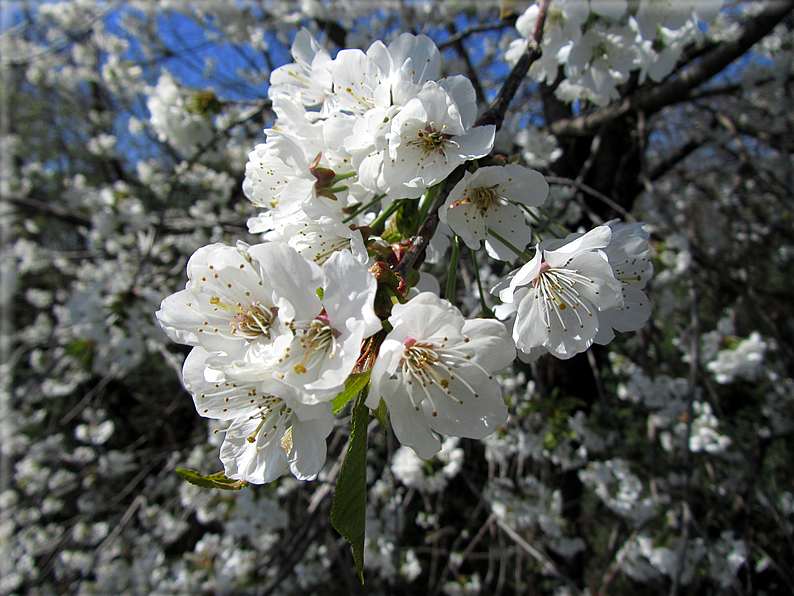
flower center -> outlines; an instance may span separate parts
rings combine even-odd
[[[532,282],[535,292],[535,299],[543,300],[541,311],[548,331],[553,332],[550,320],[551,313],[555,313],[560,322],[564,332],[568,332],[567,323],[563,318],[562,312],[570,307],[578,322],[580,329],[584,328],[582,316],[577,308],[581,307],[591,318],[593,314],[587,302],[583,302],[576,286],[577,283],[593,283],[593,280],[579,273],[579,271],[561,268],[552,268],[548,263],[543,262],[538,275]],[[556,303],[557,309],[553,308]]]
[[[276,316],[278,310],[276,307],[270,308],[263,307],[259,302],[255,301],[251,302],[249,306],[245,309],[240,302],[233,306],[222,302],[219,297],[215,296],[210,298],[210,304],[227,309],[235,313],[234,320],[230,322],[231,329],[231,333],[236,336],[240,335],[250,341],[262,336],[270,339],[270,328]]]
[[[417,412],[423,400],[427,399],[432,408],[432,416],[438,415],[434,399],[440,395],[452,399],[462,405],[464,403],[459,396],[453,396],[450,387],[452,381],[458,381],[457,391],[467,392],[475,398],[480,396],[471,385],[453,369],[462,365],[474,367],[480,373],[490,378],[490,374],[477,364],[471,361],[471,356],[453,347],[447,347],[448,337],[438,343],[407,337],[404,341],[404,352],[400,363],[400,367],[409,397]],[[423,394],[415,398],[413,388],[416,380],[422,389]]]
[[[300,339],[300,348],[305,351],[303,359],[293,367],[296,374],[306,373],[308,369],[321,362],[329,350],[333,345],[334,339],[341,334],[331,327],[327,315],[321,314],[304,329],[302,331],[303,335]]]
[[[406,338],[404,344],[406,347],[403,358],[402,363],[403,372],[419,380],[424,384],[430,384],[437,383],[446,389],[449,384],[448,380],[441,377],[433,366],[441,361],[432,343],[415,341],[413,338]]]
[[[442,131],[436,131],[432,122],[423,129],[420,129],[417,133],[417,138],[408,142],[407,145],[419,147],[425,157],[437,152],[446,157],[445,152],[445,145],[450,144],[458,145],[452,139],[453,135],[442,132],[446,125],[442,125]]]
[[[483,212],[487,211],[492,205],[497,206],[503,204],[503,201],[497,192],[498,184],[491,187],[481,187],[470,190],[468,194],[468,200]]]

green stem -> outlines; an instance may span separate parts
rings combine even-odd
[[[425,194],[420,205],[418,221],[423,223],[426,219],[430,209],[441,189],[443,183],[440,183],[428,189]]]
[[[481,281],[477,258],[475,249],[471,249],[471,253],[472,257],[476,280],[478,286],[480,299],[481,311],[481,316],[484,318],[495,318],[493,311],[488,306],[485,301],[483,287]]]
[[[460,237],[454,234],[452,248],[445,292],[445,298],[454,304],[455,299],[456,281],[460,247]]]
[[[382,232],[384,226],[389,217],[396,211],[405,199],[395,200],[382,212],[373,221],[370,226],[374,233],[378,234]]]
[[[568,229],[561,224],[554,218],[544,209],[540,207],[535,208],[548,220],[554,223],[566,236],[571,233]]]
[[[494,238],[503,244],[511,250],[518,256],[526,261],[532,260],[532,257],[525,252],[521,250],[497,233],[490,229],[487,229],[487,233]]]
[[[555,232],[547,225],[529,208],[525,205],[521,204],[521,207],[534,219],[536,223],[552,236],[559,239],[562,236]]]
[[[380,202],[382,198],[383,198],[387,195],[384,192],[384,194],[376,196],[373,200],[359,208],[357,211],[343,220],[343,223],[347,223],[360,214],[375,204]]]
[[[357,175],[356,171],[352,171],[347,173],[341,174],[335,174],[335,176],[331,182],[331,186],[332,186],[342,180],[344,180],[352,177]]]

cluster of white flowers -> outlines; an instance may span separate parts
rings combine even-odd
[[[594,343],[605,345],[614,338],[614,330],[627,331],[639,329],[650,316],[650,306],[643,290],[652,273],[652,265],[648,259],[648,235],[641,224],[626,224],[610,222],[585,234],[575,233],[564,239],[549,239],[538,244],[532,260],[511,274],[492,290],[502,301],[515,306],[514,339],[518,347],[530,361],[547,352],[566,360],[587,349]]]
[[[333,426],[332,400],[342,392],[351,373],[371,371],[371,387],[366,403],[373,410],[384,400],[397,438],[425,459],[442,449],[436,433],[482,439],[507,420],[507,410],[493,373],[510,365],[516,354],[503,323],[492,320],[466,320],[454,305],[427,291],[405,300],[408,287],[399,279],[397,305],[376,315],[377,278],[391,273],[385,262],[373,263],[361,232],[348,216],[370,197],[385,198],[382,207],[397,199],[417,199],[466,161],[486,156],[493,146],[494,126],[473,127],[476,111],[473,86],[464,76],[439,79],[440,54],[428,37],[403,34],[388,46],[376,41],[367,51],[343,50],[334,59],[302,29],[291,48],[295,62],[272,72],[269,94],[279,118],[249,157],[243,189],[254,205],[267,210],[248,223],[252,231],[264,232],[265,242],[252,246],[208,245],[195,253],[188,264],[188,288],[164,300],[157,319],[172,339],[195,347],[184,364],[183,379],[201,415],[229,422],[220,454],[228,477],[261,483],[278,478],[288,467],[298,479],[315,478],[325,461],[325,440]],[[611,329],[637,329],[650,311],[641,289],[648,277],[647,238],[640,226],[613,225],[537,245],[535,257],[505,281],[499,297],[518,306],[513,340],[525,354],[538,347],[565,359],[613,336]],[[438,216],[475,251],[483,240],[491,257],[509,261],[532,238],[525,211],[544,202],[549,188],[541,174],[516,164],[469,170],[450,193]],[[368,246],[373,254],[384,244],[375,239]],[[635,307],[631,317],[615,315]]]
[[[721,384],[727,384],[738,378],[743,378],[752,381],[757,379],[761,372],[767,346],[766,342],[761,339],[761,335],[756,330],[748,338],[739,342],[735,349],[719,350],[715,359],[707,363],[707,367],[715,376],[715,380]]]
[[[563,67],[564,77],[555,90],[557,97],[565,101],[584,99],[600,106],[620,97],[618,87],[627,82],[632,71],[640,70],[640,84],[648,78],[655,82],[661,81],[671,73],[685,46],[703,35],[697,23],[713,21],[722,6],[722,0],[643,0],[639,2],[624,0],[551,0],[541,45],[543,52],[541,59],[530,67],[530,76],[538,81],[555,82],[559,67]],[[516,28],[522,37],[511,44],[505,57],[514,64],[526,49],[539,13],[539,6],[536,2],[517,19]]]
[[[403,34],[387,46],[375,41],[367,51],[341,50],[334,59],[302,29],[291,46],[295,62],[272,71],[269,95],[278,119],[250,154],[243,189],[253,204],[264,211],[249,220],[250,231],[263,234],[264,242],[254,245],[209,245],[198,250],[189,260],[187,289],[165,299],[156,316],[171,339],[195,347],[184,364],[183,379],[200,415],[228,422],[220,455],[228,478],[269,483],[289,469],[298,479],[316,478],[326,459],[325,441],[333,427],[334,401],[353,372],[371,374],[366,406],[374,410],[385,402],[396,437],[424,460],[441,450],[439,434],[483,440],[508,419],[496,373],[515,359],[516,345],[524,354],[547,352],[566,359],[596,343],[609,343],[617,330],[638,330],[651,312],[642,289],[652,270],[647,259],[647,235],[640,224],[609,223],[590,232],[541,242],[529,263],[513,273],[493,291],[517,310],[512,342],[502,322],[485,319],[466,320],[457,306],[431,292],[409,293],[410,279],[394,274],[399,250],[360,226],[374,222],[362,204],[388,209],[395,200],[419,199],[464,163],[490,154],[495,126],[474,126],[477,108],[472,83],[462,75],[439,79],[440,53],[429,37]],[[549,188],[542,175],[519,164],[502,164],[466,170],[439,210],[439,219],[473,251],[484,245],[490,257],[510,262],[533,238],[527,215],[546,200]]]

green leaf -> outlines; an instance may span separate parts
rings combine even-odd
[[[366,509],[366,469],[368,410],[365,404],[367,393],[365,388],[360,394],[354,407],[351,425],[351,435],[349,447],[341,468],[335,491],[330,517],[333,526],[351,545],[355,564],[363,585],[364,582],[363,569],[363,556],[365,533]]]
[[[381,397],[378,407],[371,411],[380,424],[384,433],[386,432],[387,424],[387,407],[383,399]]]
[[[223,490],[239,490],[249,485],[247,481],[230,479],[225,476],[224,472],[220,472],[206,476],[190,469],[177,469],[176,472],[182,479],[194,485],[204,488],[215,488]]]
[[[338,413],[341,409],[367,386],[370,376],[370,371],[350,375],[345,382],[345,390],[332,400],[334,414]]]

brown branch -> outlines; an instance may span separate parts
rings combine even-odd
[[[654,113],[669,105],[688,99],[690,92],[720,72],[757,42],[764,37],[794,9],[794,0],[770,1],[765,10],[746,24],[739,38],[734,41],[718,45],[699,62],[683,72],[675,79],[665,84],[627,98],[622,101],[595,112],[571,119],[562,120],[551,124],[550,130],[553,135],[566,135],[587,136],[592,134],[605,122],[614,120],[631,111],[643,111],[647,113]]]
[[[549,184],[570,185],[587,194],[601,201],[619,213],[622,217],[628,221],[636,221],[636,218],[620,205],[602,193],[586,184],[570,178],[553,176],[546,176],[545,179]]]
[[[2,201],[6,202],[28,213],[40,213],[65,222],[78,226],[91,226],[91,218],[67,209],[45,201],[29,197],[10,195],[2,196]]]
[[[475,33],[501,29],[514,26],[518,16],[513,16],[506,18],[499,22],[478,25],[470,27],[460,32],[456,33],[445,40],[437,44],[440,51],[454,45]]]
[[[669,171],[678,164],[685,159],[692,153],[703,145],[701,141],[694,139],[690,139],[683,145],[662,161],[649,170],[647,178],[651,181],[655,181]]]

